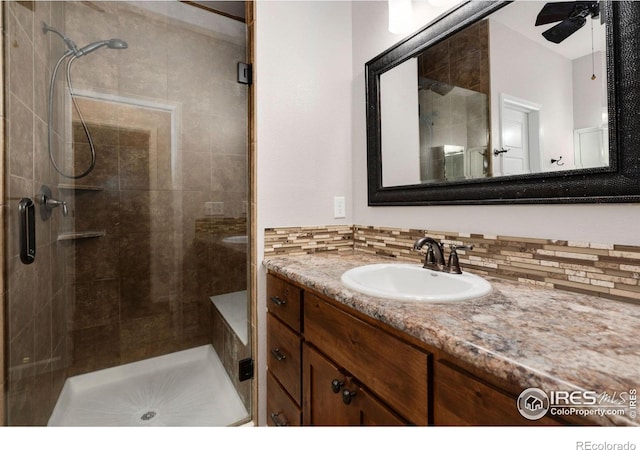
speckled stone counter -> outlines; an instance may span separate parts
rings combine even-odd
[[[386,300],[361,294],[345,287],[340,280],[342,273],[356,266],[395,261],[355,252],[346,254],[319,253],[312,255],[275,257],[264,260],[263,265],[272,272],[281,274],[304,286],[321,293],[487,372],[524,387],[537,387],[547,392],[554,390],[587,390],[612,395],[640,388],[640,307],[597,297],[531,286],[494,278],[486,278],[492,283],[493,293],[482,299],[443,304]],[[640,425],[638,418],[629,419],[628,410],[625,416],[590,416],[590,420],[598,424]]]

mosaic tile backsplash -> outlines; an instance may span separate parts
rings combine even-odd
[[[265,257],[323,252],[335,252],[356,251],[414,262],[423,261],[423,255],[412,249],[413,243],[420,237],[428,235],[449,245],[474,245],[473,250],[458,251],[462,269],[477,274],[491,276],[545,287],[577,292],[631,303],[640,304],[640,247],[518,237],[459,233],[428,230],[406,229],[356,225],[352,226],[265,228]]]

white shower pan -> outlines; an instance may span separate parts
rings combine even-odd
[[[51,426],[230,426],[247,419],[249,415],[211,344],[191,349],[85,374],[67,379],[48,423]]]

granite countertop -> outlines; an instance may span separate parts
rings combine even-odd
[[[378,257],[358,252],[344,254],[319,253],[312,255],[272,257],[263,261],[265,267],[340,302],[487,372],[524,387],[537,387],[548,393],[553,390],[585,390],[618,395],[640,388],[640,307],[597,297],[538,287],[486,276],[494,291],[482,299],[443,304],[388,300],[361,294],[345,287],[340,280],[342,273],[351,268],[367,264],[396,261],[390,258]],[[640,425],[638,417],[631,418],[628,409],[624,416],[589,416],[593,422],[605,425]]]

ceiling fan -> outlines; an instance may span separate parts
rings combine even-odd
[[[537,16],[535,26],[543,25],[559,21],[562,21],[541,34],[549,41],[558,44],[584,26],[589,16],[594,19],[600,16],[599,2],[595,1],[575,1],[571,2],[556,2],[546,3]]]

